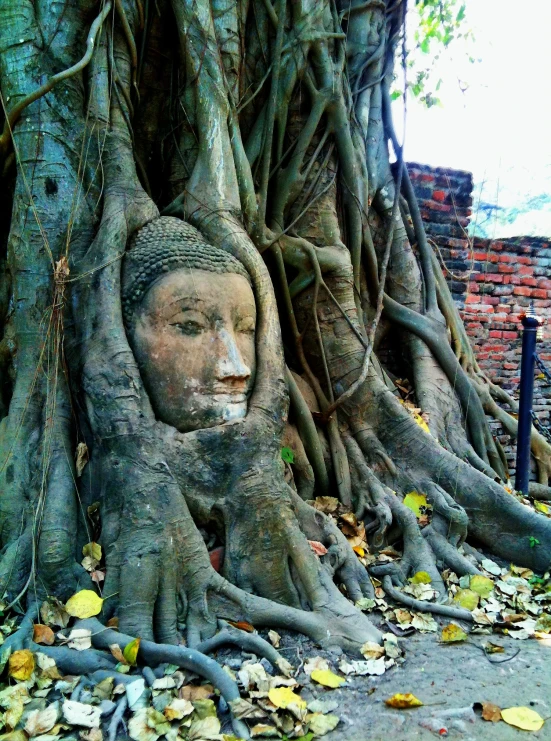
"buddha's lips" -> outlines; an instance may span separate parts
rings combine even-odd
[[[247,394],[240,392],[241,393],[236,393],[224,391],[225,392],[213,392],[209,394],[204,394],[210,396],[217,401],[224,403],[235,404],[239,404],[246,403],[248,399]]]

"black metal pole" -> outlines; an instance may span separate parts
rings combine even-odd
[[[516,490],[528,494],[530,466],[530,442],[532,422],[532,401],[533,397],[536,338],[539,321],[535,316],[527,315],[522,320],[523,329],[520,380],[520,388],[517,443],[516,474],[515,486]]]

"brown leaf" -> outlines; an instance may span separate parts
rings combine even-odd
[[[98,584],[103,581],[104,581],[105,577],[105,573],[103,571],[99,570],[95,570],[90,573],[91,580]]]
[[[89,455],[87,446],[84,442],[80,442],[77,447],[75,458],[76,459],[75,464],[77,477],[81,476],[84,468],[89,460]]]
[[[118,617],[112,617],[107,621],[106,626],[112,628],[118,629],[119,624],[119,620]]]
[[[321,542],[317,541],[307,540],[311,548],[316,555],[321,556],[327,554],[328,550]]]
[[[179,693],[180,698],[188,700],[192,702],[198,700],[211,698],[214,693],[214,689],[212,685],[208,684],[198,686],[189,684],[191,685],[186,685],[180,688]]]
[[[51,645],[54,643],[55,637],[54,633],[50,627],[42,624],[35,624],[33,628],[33,641],[38,644]]]
[[[238,629],[249,633],[253,633],[255,629],[251,624],[245,621],[232,621],[228,620],[227,622],[234,627]]]
[[[128,665],[128,664],[119,645],[117,644],[111,644],[109,647],[111,653],[116,660],[124,665]]]
[[[487,721],[494,722],[499,722],[501,719],[501,709],[496,705],[492,703],[486,702],[482,702],[482,718]]]

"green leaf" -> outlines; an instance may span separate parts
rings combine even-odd
[[[285,462],[290,464],[294,463],[295,458],[294,453],[292,449],[288,447],[283,447],[281,450],[281,457]]]
[[[540,545],[540,540],[533,536],[529,536],[530,546],[532,548],[536,547],[536,546]]]

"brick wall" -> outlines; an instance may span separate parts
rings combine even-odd
[[[468,238],[467,227],[471,219],[476,220],[476,214],[472,214],[472,174],[465,171],[432,167],[408,162],[408,168],[419,203],[428,237],[439,254],[453,296],[458,305],[481,368],[496,383],[517,397],[521,344],[520,313],[532,304],[537,315],[547,318],[542,341],[538,343],[538,353],[551,369],[551,238],[519,237],[494,240]],[[551,403],[551,388],[538,379],[535,388],[534,410],[544,425],[550,425]],[[514,470],[515,450],[511,440],[496,425],[496,431],[505,447],[512,474]]]

